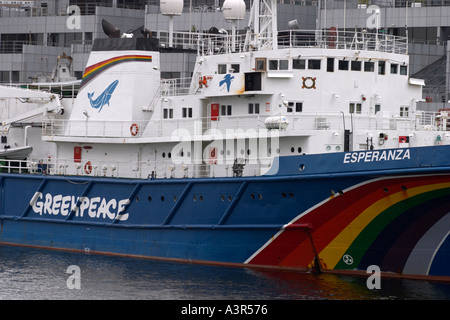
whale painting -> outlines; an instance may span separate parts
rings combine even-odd
[[[114,80],[95,100],[93,100],[93,96],[95,92],[87,93],[88,98],[90,102],[91,107],[95,109],[99,109],[98,112],[102,111],[103,106],[107,104],[109,107],[109,101],[110,103],[111,96],[117,86],[119,82],[118,80]]]

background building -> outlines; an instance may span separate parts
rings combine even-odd
[[[101,26],[102,19],[106,19],[124,32],[144,27],[152,31],[152,35],[162,40],[167,39],[169,18],[160,13],[159,0],[43,0],[13,1],[1,0],[0,5],[0,82],[29,82],[50,75],[57,62],[57,56],[64,53],[73,58],[71,68],[74,76],[81,79],[93,41],[99,37],[106,37]],[[296,1],[280,0],[278,6],[278,30],[289,30],[289,22],[296,20],[296,27],[300,29],[328,29],[333,26],[339,30],[370,29],[375,25],[380,33],[386,33],[409,37],[410,66],[410,76],[425,79],[424,98],[423,108],[430,110],[442,108],[449,99],[449,83],[450,65],[448,61],[447,44],[450,34],[450,0],[332,0],[304,0]],[[232,25],[224,19],[221,10],[224,0],[193,0],[184,2],[183,14],[174,18],[174,30],[188,32],[208,31],[212,28],[230,30]],[[175,39],[176,47],[170,53],[162,55],[162,77],[167,78],[190,77],[196,53],[189,49],[189,41]],[[249,17],[247,13],[243,20],[237,22],[238,33],[245,33]],[[69,21],[75,17],[73,13],[79,17],[80,28]],[[78,6],[79,12],[67,10],[72,5]],[[252,0],[246,0],[247,11],[250,7]]]

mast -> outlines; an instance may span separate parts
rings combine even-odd
[[[250,14],[249,23],[247,30],[245,45],[246,49],[250,46],[258,49],[259,50],[275,50],[278,48],[277,43],[277,36],[278,32],[277,27],[277,7],[276,0],[263,0],[259,1],[254,1]]]

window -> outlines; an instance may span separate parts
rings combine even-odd
[[[391,63],[390,68],[390,73],[393,74],[397,74],[398,72],[398,64],[395,64]]]
[[[192,118],[192,109],[191,107],[187,108],[186,107],[182,108],[182,117],[185,118]]]
[[[339,60],[338,64],[338,68],[339,70],[343,70],[348,71],[349,69],[349,61],[343,60]]]
[[[278,60],[269,60],[269,70],[278,70]]]
[[[409,113],[409,107],[407,106],[401,106],[400,109],[400,116],[403,117],[408,117]]]
[[[164,108],[163,111],[163,118],[166,119],[172,119],[173,117],[173,109],[169,108]]]
[[[240,71],[240,64],[231,64],[230,74],[231,73],[239,73]]]
[[[293,69],[305,69],[306,67],[306,63],[305,59],[293,59]]]
[[[221,105],[221,114],[222,116],[231,115],[232,113],[232,106],[230,105]]]
[[[361,112],[362,104],[360,103],[350,103],[349,106],[349,113],[355,113],[360,114]]]
[[[255,58],[255,71],[266,71],[266,58]]]
[[[288,70],[288,60],[269,60],[269,70]]]
[[[218,74],[226,74],[227,72],[227,65],[225,64],[219,64],[218,67]]]
[[[407,75],[407,66],[403,65],[401,65],[400,68],[400,75]]]
[[[361,61],[351,61],[351,70],[354,71],[361,71],[362,63]]]
[[[308,62],[308,69],[313,69],[317,70],[321,68],[321,60],[315,59],[309,59]]]
[[[327,58],[327,72],[334,72],[334,58]]]
[[[251,114],[259,114],[260,107],[259,103],[249,103],[248,106],[248,113]]]
[[[302,102],[288,102],[287,111],[289,113],[295,112],[302,112]]]
[[[378,74],[383,75],[385,74],[385,61],[379,61],[378,64]]]
[[[368,61],[364,62],[364,71],[367,72],[373,72],[375,67],[374,66],[374,62],[373,62]]]
[[[381,105],[380,104],[376,104],[375,107],[375,114],[377,114],[381,109]]]

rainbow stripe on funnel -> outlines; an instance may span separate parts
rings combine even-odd
[[[443,275],[450,276],[450,269],[448,265],[450,257],[450,175],[434,175],[432,176],[414,176],[391,178],[383,178],[367,181],[344,191],[343,195],[333,196],[301,214],[270,240],[245,262],[252,264],[267,264],[277,266],[287,266],[307,268],[311,266],[316,251],[324,269],[366,270],[369,265],[378,265],[382,271],[409,274],[432,275]],[[311,225],[312,243],[305,229],[295,228],[296,225]]]
[[[81,82],[80,89],[100,74],[106,70],[112,67],[125,62],[136,62],[134,61],[143,62],[152,62],[152,56],[140,55],[121,55],[123,56],[118,56],[92,65],[86,68]]]

